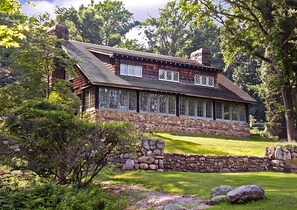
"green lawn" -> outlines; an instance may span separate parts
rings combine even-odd
[[[162,139],[165,143],[165,153],[174,153],[193,154],[216,155],[236,155],[259,156],[265,156],[265,148],[276,144],[276,142],[268,139],[263,139],[254,137],[249,139],[244,139],[227,137],[217,136],[195,135],[191,134],[185,135],[177,135],[169,133],[161,132],[157,132],[153,134],[153,138],[157,138]]]
[[[260,201],[239,205],[232,205],[228,203],[223,203],[217,206],[212,207],[211,209],[254,210],[262,209],[277,210],[281,209],[284,210],[290,210],[297,209],[297,195],[296,191],[297,183],[297,174],[291,174],[268,172],[228,173],[201,173],[179,172],[163,172],[141,171],[137,171],[135,172],[128,172],[110,177],[111,181],[119,183],[134,184],[141,185],[147,188],[157,190],[157,191],[196,195],[202,196],[206,199],[209,198],[211,189],[221,185],[230,185],[234,187],[249,184],[255,184],[261,186],[266,192],[267,199]]]

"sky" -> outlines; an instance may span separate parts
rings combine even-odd
[[[30,2],[34,2],[35,7],[27,3],[27,0],[20,0],[22,7],[22,11],[29,16],[38,15],[39,13],[43,13],[48,12],[51,16],[51,18],[55,19],[55,14],[54,12],[56,7],[69,7],[73,6],[77,8],[82,4],[90,4],[91,0],[29,0]],[[159,12],[159,8],[163,8],[167,2],[171,0],[122,0],[126,8],[127,9],[134,14],[134,19],[136,20],[143,21],[150,16],[154,17],[158,17]],[[137,28],[128,33],[127,38],[139,38]],[[94,0],[95,3],[101,0]]]

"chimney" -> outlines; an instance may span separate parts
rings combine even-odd
[[[197,62],[206,66],[211,66],[211,56],[212,58],[210,51],[204,48],[200,48],[200,49],[195,51],[191,53],[190,58],[192,60],[196,60]]]
[[[47,32],[49,35],[54,35],[61,39],[63,39],[67,41],[69,40],[69,31],[67,26],[59,24],[57,24],[50,28]]]

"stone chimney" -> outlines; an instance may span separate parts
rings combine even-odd
[[[69,40],[69,31],[67,26],[59,24],[57,24],[50,28],[47,32],[48,34],[57,36],[58,38],[63,39],[67,41]]]
[[[212,58],[210,51],[204,48],[200,48],[200,49],[191,53],[190,58],[192,60],[196,60],[197,62],[206,66],[211,66],[211,56]]]

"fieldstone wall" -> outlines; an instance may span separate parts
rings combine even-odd
[[[266,150],[266,154],[269,158],[271,161],[271,170],[275,171],[284,172],[290,172],[297,173],[297,147],[283,146],[277,146],[275,147],[267,147]]]
[[[127,121],[134,122],[136,127],[142,130],[147,131],[156,131],[160,130],[164,131],[183,132],[194,133],[209,134],[229,136],[240,137],[250,137],[250,132],[248,124],[244,122],[229,122],[217,120],[213,120],[201,119],[185,117],[169,116],[150,114],[131,112],[127,112],[115,110],[94,110],[89,111],[96,121],[104,120],[112,122],[115,121]]]
[[[110,157],[110,162],[121,167],[124,170],[136,170],[140,169],[144,170],[148,170],[163,171],[164,169],[164,148],[165,146],[163,141],[143,140],[142,141],[142,145],[138,148],[137,149],[135,153],[125,153],[121,154],[121,152],[114,154]]]
[[[166,170],[190,172],[223,172],[221,173],[231,172],[263,171],[269,170],[271,165],[271,160],[267,157],[234,156],[216,156],[194,155],[190,155],[166,153],[164,155],[164,149],[165,147],[164,142],[160,141],[146,140],[142,140],[142,143],[135,153],[123,153],[113,154],[110,159],[110,162],[119,166],[124,170],[148,170],[161,171]]]
[[[195,155],[173,154],[165,154],[164,163],[164,169],[167,170],[179,171],[190,172],[224,172],[222,173],[231,172],[236,172],[259,171],[267,171],[270,165],[270,161],[269,158],[265,157],[235,156],[215,156]]]

